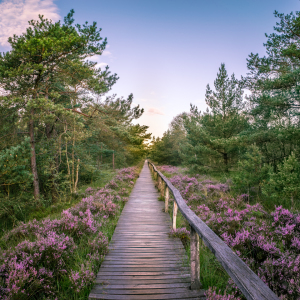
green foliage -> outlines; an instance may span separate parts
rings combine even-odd
[[[246,77],[239,81],[233,75],[228,77],[225,64],[221,64],[214,85],[214,90],[207,86],[205,98],[208,109],[202,113],[196,106],[191,105],[190,113],[181,113],[182,134],[176,142],[177,131],[171,126],[161,139],[152,140],[150,156],[157,163],[177,165],[182,164],[189,167],[189,171],[195,175],[208,173],[225,180],[234,179],[231,188],[236,193],[249,195],[248,199],[260,201],[266,209],[273,209],[275,205],[283,205],[287,208],[300,209],[299,201],[300,197],[297,185],[299,181],[300,171],[298,166],[300,159],[299,141],[300,137],[300,90],[299,85],[300,77],[300,12],[292,13],[286,15],[275,12],[275,16],[278,20],[274,29],[274,33],[266,34],[267,40],[265,44],[266,53],[264,57],[251,53],[247,59],[249,72]],[[243,97],[243,88],[250,89],[251,95]]]
[[[267,178],[269,167],[263,164],[263,157],[257,146],[250,146],[247,151],[244,155],[242,159],[238,161],[238,170],[235,176],[233,176],[233,181],[235,189],[241,193],[244,193],[249,195],[258,195],[261,190],[261,186],[264,180],[268,179]]]
[[[271,168],[269,174],[270,179],[264,184],[262,189],[264,194],[269,197],[276,200],[277,199],[287,198],[291,201],[291,205],[294,209],[294,201],[297,200],[296,206],[299,210],[300,206],[299,204],[300,194],[300,188],[299,184],[300,178],[300,163],[293,152],[287,159],[284,159],[283,163],[278,165],[278,171],[274,172]]]
[[[101,55],[107,44],[107,40],[101,36],[101,30],[96,23],[79,25],[74,22],[74,13],[72,9],[63,21],[53,22],[41,16],[36,20],[29,21],[29,26],[22,35],[9,38],[11,48],[8,52],[0,54],[0,84],[2,89],[0,96],[0,138],[0,213],[3,222],[7,222],[7,226],[19,220],[24,220],[35,211],[43,215],[52,204],[59,205],[77,193],[80,185],[101,181],[106,170],[135,164],[147,154],[147,148],[145,142],[152,135],[147,132],[148,127],[132,123],[143,114],[144,110],[132,104],[133,98],[132,93],[126,98],[114,96],[104,97],[118,79],[117,74],[111,74],[108,67],[104,69],[96,67],[97,63],[89,61],[91,57]],[[29,137],[23,143],[24,135]]]
[[[152,160],[161,164],[165,164],[178,165],[182,163],[182,159],[181,150],[186,142],[186,131],[184,127],[184,119],[187,115],[186,113],[182,113],[175,117],[172,121],[169,127],[170,127],[168,131],[166,131],[161,139],[153,137],[150,149],[149,155]]]
[[[29,140],[27,137],[21,144],[5,149],[0,152],[0,185],[2,190],[4,187],[9,197],[10,186],[18,185],[18,187],[27,187],[31,184],[32,180],[32,175],[30,171],[30,163],[29,165],[30,157],[30,147]]]
[[[214,83],[216,91],[212,91],[208,84],[206,92],[206,102],[209,108],[206,112],[201,113],[196,106],[191,105],[191,116],[185,119],[184,125],[187,132],[187,138],[188,144],[185,149],[184,154],[186,164],[202,170],[208,169],[213,170],[223,170],[228,172],[230,167],[237,161],[240,143],[238,139],[238,135],[249,127],[247,118],[243,113],[244,105],[242,96],[243,94],[241,83],[235,78],[234,74],[229,78],[224,64],[222,63]]]
[[[272,164],[274,168],[298,148],[297,141],[299,138],[299,91],[299,85],[300,47],[298,34],[300,31],[300,16],[299,12],[284,15],[275,11],[275,15],[279,20],[274,28],[275,32],[271,34],[266,34],[267,40],[265,44],[267,56],[259,57],[259,55],[251,53],[248,59],[247,58],[249,73],[246,79],[246,87],[251,90],[252,94],[249,98],[251,109],[250,113],[255,121],[255,134],[252,134],[252,138],[265,156],[267,162]]]

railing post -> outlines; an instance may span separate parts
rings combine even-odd
[[[190,247],[190,256],[191,276],[191,288],[192,290],[196,290],[201,288],[200,277],[200,267],[199,246],[199,236],[192,226],[191,226]]]
[[[165,193],[166,184],[162,179],[162,187],[161,192],[161,196],[164,197]]]
[[[159,175],[158,173],[158,190],[161,191],[162,180],[160,176]]]
[[[165,195],[165,212],[168,212],[169,198],[169,189],[167,185],[166,184]]]
[[[172,224],[173,222],[172,226],[173,230],[176,230],[176,221],[178,206],[175,199],[174,198],[173,205],[173,217],[172,222],[173,220]]]

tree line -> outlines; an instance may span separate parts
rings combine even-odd
[[[273,34],[266,34],[266,55],[261,57],[257,54],[251,53],[247,59],[247,65],[249,72],[239,80],[233,75],[229,76],[223,62],[220,67],[214,82],[214,89],[207,85],[205,99],[207,106],[207,110],[202,112],[196,106],[191,104],[190,111],[176,116],[171,123],[169,128],[161,138],[152,138],[151,158],[158,163],[187,166],[194,172],[224,174],[231,177],[237,189],[251,196],[265,195],[273,200],[272,205],[276,204],[279,199],[285,199],[285,205],[296,208],[299,197],[300,159],[299,137],[300,131],[300,28],[300,13],[280,14],[276,10],[274,14],[277,19]],[[244,89],[250,90],[250,95],[244,95]]]
[[[8,212],[7,208],[12,202],[15,206],[27,203],[38,205],[55,203],[62,193],[76,194],[80,182],[90,182],[100,176],[103,168],[121,167],[134,164],[144,156],[146,152],[144,141],[150,138],[151,134],[147,133],[148,127],[131,122],[140,117],[144,110],[132,104],[133,98],[132,94],[127,97],[104,96],[118,80],[117,74],[112,74],[108,67],[102,69],[89,59],[102,54],[107,44],[107,39],[101,36],[101,30],[94,21],[90,26],[87,22],[82,25],[74,23],[74,13],[72,9],[63,21],[53,22],[40,15],[38,20],[31,20],[25,32],[19,36],[15,35],[7,39],[12,49],[0,55],[0,215]]]

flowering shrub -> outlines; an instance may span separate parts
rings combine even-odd
[[[169,233],[170,238],[171,237],[180,238],[183,244],[186,245],[189,243],[190,239],[190,231],[188,231],[185,227],[183,228],[178,228],[174,230],[173,228]]]
[[[95,277],[95,276],[94,272],[90,270],[90,266],[86,266],[83,264],[82,263],[80,271],[76,272],[77,271],[71,271],[71,273],[69,276],[69,278],[71,282],[71,288],[75,290],[77,293],[93,284]]]
[[[205,199],[209,196],[216,195],[222,195],[229,190],[229,186],[226,184],[214,183],[210,180],[206,179],[199,181],[196,177],[200,176],[191,177],[184,175],[176,175],[170,178],[171,183],[177,188],[187,203],[198,202]]]
[[[206,299],[209,300],[241,300],[241,298],[237,298],[232,295],[222,295],[217,292],[215,288],[209,288],[206,292],[205,290]]]
[[[221,184],[199,176],[190,177],[186,175],[175,174],[170,180],[173,185],[178,189],[189,206],[215,233],[219,235],[228,246],[232,248],[241,259],[282,299],[298,299],[300,292],[300,215],[291,212],[281,206],[276,207],[275,211],[268,214],[259,203],[253,205],[247,204],[245,200],[249,200],[249,195],[245,194],[235,197],[231,197],[228,192],[229,188],[228,184]],[[236,299],[231,295],[218,295],[217,291],[210,289],[207,293],[207,299]],[[228,287],[231,291],[237,297],[241,295],[230,279]],[[179,232],[172,232],[171,235],[181,237]]]
[[[100,231],[108,219],[115,216],[119,209],[119,205],[114,202],[127,201],[126,197],[121,198],[118,194],[118,189],[122,190],[120,195],[128,195],[128,186],[133,184],[138,175],[135,167],[119,170],[116,176],[103,188],[99,189],[87,188],[85,193],[89,196],[71,208],[63,211],[60,218],[56,219],[33,220],[27,223],[23,223],[9,232],[1,238],[1,244],[6,246],[5,250],[0,248],[0,271],[5,277],[3,289],[0,290],[0,299],[55,299],[58,290],[56,285],[59,280],[70,282],[69,286],[76,293],[84,292],[94,281],[96,271],[108,250],[108,238]],[[76,261],[80,249],[84,249],[84,261],[81,260],[79,265]]]
[[[288,296],[288,300],[299,295],[300,283],[300,229],[300,217],[281,207],[277,207],[274,213],[269,214],[264,211],[260,204],[251,205],[246,204],[244,209],[234,210],[234,205],[238,206],[239,201],[226,201],[223,199],[219,199],[219,203],[215,204],[213,211],[210,206],[202,205],[198,206],[195,211],[201,219],[207,223],[224,241],[229,246],[240,256],[277,295],[282,296]]]
[[[172,174],[177,173],[179,173],[179,171],[178,167],[168,165],[165,165],[157,167],[159,171],[166,173]]]
[[[38,236],[34,242],[30,242],[26,240],[18,244],[14,249],[10,248],[7,250],[2,252],[1,258],[0,273],[7,274],[6,282],[6,292],[10,295],[9,299],[12,297],[16,299],[28,298],[28,295],[33,295],[39,291],[44,285],[43,291],[45,295],[49,295],[53,294],[53,281],[55,277],[58,278],[67,272],[68,267],[74,259],[74,250],[77,248],[72,238],[69,237],[63,234],[59,235],[53,231],[49,231],[45,236]]]
[[[102,254],[107,254],[108,250],[108,238],[101,232],[99,232],[97,236],[92,240],[88,242],[90,248],[93,252],[97,250],[102,252]]]
[[[119,187],[117,183],[113,180],[112,180],[105,186],[112,189],[117,189]]]

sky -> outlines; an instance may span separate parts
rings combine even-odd
[[[251,52],[264,56],[265,50],[263,44],[266,40],[265,33],[271,33],[276,23],[274,12],[288,13],[300,10],[300,0],[294,0],[108,0],[86,0],[82,1],[66,0],[0,0],[0,52],[10,50],[6,39],[14,34],[21,34],[28,25],[27,20],[37,19],[39,13],[54,21],[61,19],[73,8],[75,12],[75,22],[81,24],[95,21],[102,30],[102,36],[107,37],[108,45],[102,56],[91,59],[98,62],[99,67],[109,66],[111,73],[118,73],[119,79],[107,95],[115,94],[126,97],[132,92],[134,96],[134,104],[144,108],[145,112],[136,123],[149,126],[149,130],[153,135],[161,137],[174,117],[190,108],[190,103],[198,106],[201,111],[206,109],[205,98],[206,84],[212,87],[220,65],[224,62],[229,75],[233,73],[239,78],[247,73],[246,59]]]

